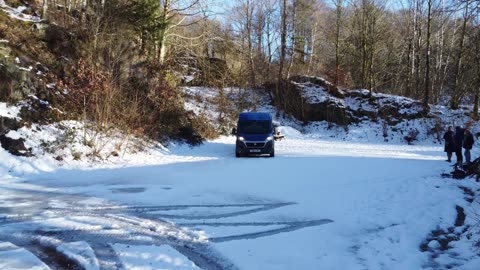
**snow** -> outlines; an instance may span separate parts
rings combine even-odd
[[[42,261],[26,250],[18,247],[10,243],[6,242],[0,242],[0,269],[19,270],[28,270],[26,269],[35,270],[49,270],[50,268],[42,262]]]
[[[110,166],[106,170],[94,168],[83,170],[64,168],[25,177],[29,182],[70,192],[85,194],[121,205],[181,205],[175,210],[153,212],[188,230],[196,231],[212,241],[212,245],[241,269],[315,269],[319,266],[329,269],[382,269],[418,269],[429,261],[426,254],[419,251],[419,245],[430,231],[438,227],[449,227],[455,219],[454,206],[465,204],[455,182],[439,178],[440,172],[448,170],[440,145],[400,145],[355,143],[305,138],[291,128],[284,128],[286,134],[297,134],[295,139],[287,139],[277,143],[277,157],[273,159],[263,158],[234,159],[233,154],[233,137],[224,137],[193,149],[176,146],[152,167]],[[120,247],[114,245],[124,263],[130,269],[190,269],[192,262],[168,247],[140,246]],[[93,220],[83,222],[53,219],[41,226],[89,229],[88,224],[99,224]],[[332,221],[323,225],[301,227],[282,233],[281,229],[306,221],[328,219]],[[280,202],[292,204],[266,210],[248,204],[275,204]],[[130,187],[143,187],[138,193],[131,194],[111,191]],[[182,163],[182,155],[187,152],[198,160],[194,162]],[[159,230],[162,234],[170,233],[167,227]],[[236,240],[220,241],[234,235]],[[468,250],[468,246],[461,246],[461,251]],[[260,238],[255,233],[265,233]],[[113,230],[125,230],[120,227]]]
[[[22,70],[30,72],[33,68],[34,67],[30,66],[27,68],[23,67],[19,67],[20,70]]]
[[[201,114],[202,113],[207,114],[208,117],[213,118],[218,118],[218,114],[214,107],[214,106],[210,100],[217,96],[218,92],[216,89],[201,87],[186,87],[182,89],[184,90],[185,95],[190,96],[193,100],[190,102],[187,101],[185,104],[185,108],[192,111],[197,114]]]
[[[114,131],[108,134],[93,133],[87,124],[71,121],[42,126],[37,125],[9,132],[7,136],[26,138],[26,146],[32,148],[33,158],[14,157],[0,147],[0,208],[21,207],[25,213],[1,213],[3,218],[22,217],[34,214],[33,220],[10,224],[0,224],[0,235],[12,235],[19,231],[23,233],[75,231],[91,232],[90,238],[58,242],[42,236],[41,242],[55,245],[58,250],[87,269],[100,269],[100,260],[96,255],[94,242],[96,237],[124,236],[131,240],[130,245],[110,238],[113,249],[126,269],[201,269],[193,261],[195,257],[181,248],[192,245],[208,247],[203,256],[219,256],[235,266],[226,269],[435,269],[442,269],[455,264],[455,269],[478,270],[480,257],[473,244],[478,243],[478,214],[473,213],[460,186],[478,190],[480,185],[471,178],[460,181],[440,177],[453,169],[444,160],[443,145],[427,134],[427,122],[421,120],[398,124],[400,129],[416,128],[422,132],[414,145],[406,145],[399,134],[389,131],[388,141],[381,135],[382,123],[366,123],[350,126],[348,130],[321,122],[304,126],[291,119],[278,117],[279,129],[287,138],[276,142],[276,158],[234,158],[235,137],[223,136],[194,148],[180,144],[160,145],[149,141],[144,149],[134,147],[138,142]],[[449,242],[450,249],[432,258],[430,252],[441,252],[438,238],[427,241],[428,251],[422,252],[420,246],[434,230],[447,230],[454,226],[457,205],[466,209],[465,225],[450,232],[458,241]],[[45,269],[43,263],[32,254],[18,247],[4,252],[0,244],[0,266],[8,270],[17,261],[29,266],[17,269]],[[187,94],[198,97],[203,103],[188,101],[187,106],[197,113],[208,113],[212,119],[219,116],[207,99],[215,98],[218,91],[212,88],[184,88]],[[102,146],[98,158],[87,158],[94,149],[81,143],[85,136]],[[17,117],[16,109],[0,103],[0,112],[7,117]],[[449,120],[453,115],[442,107],[435,106]],[[226,91],[237,96],[241,90],[231,88]],[[74,159],[73,151],[82,153],[82,159]],[[472,236],[461,234],[467,228],[473,231]],[[113,151],[122,152],[118,157],[108,155]],[[61,145],[57,151],[50,149],[51,145]],[[475,145],[473,155],[477,157],[480,152]],[[54,158],[60,155],[64,157],[60,162]],[[264,106],[262,110],[270,111],[272,107]],[[163,243],[154,242],[160,237]],[[466,121],[458,116],[457,121]],[[20,202],[15,199],[24,196]]]
[[[155,269],[170,270],[178,270],[201,269],[191,262],[183,255],[174,249],[168,246],[153,247],[151,246],[129,246],[117,244],[113,246],[120,255],[123,263],[127,269],[136,270],[151,270]]]
[[[100,269],[99,263],[95,256],[94,252],[91,247],[87,243],[82,241],[83,242],[73,242],[60,245],[57,249],[58,250],[81,265],[85,270],[96,270]]]
[[[20,108],[16,106],[10,106],[6,103],[2,102],[0,102],[0,117],[16,118],[20,111]]]
[[[340,107],[345,107],[345,102],[341,99],[332,96],[328,94],[328,90],[323,87],[309,83],[296,83],[294,82],[292,83],[298,87],[302,88],[302,97],[305,99],[306,103],[314,104],[319,103],[321,103],[327,101],[327,100],[336,103]]]
[[[1,9],[5,12],[11,17],[15,19],[27,22],[33,22],[38,23],[36,22],[41,22],[41,18],[37,16],[31,15],[29,15],[22,13],[26,8],[25,6],[20,6],[16,8],[11,7],[6,4],[4,0],[0,0],[0,9]]]
[[[188,83],[194,80],[195,78],[195,76],[191,75],[185,75],[187,76],[183,76],[182,80],[184,83]]]

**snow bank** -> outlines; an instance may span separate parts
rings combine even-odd
[[[32,15],[28,15],[23,13],[27,7],[25,6],[20,6],[16,8],[13,8],[7,5],[4,0],[0,0],[0,8],[5,12],[11,17],[15,19],[27,22],[40,22],[41,18],[38,16]]]
[[[50,270],[50,268],[46,265],[38,258],[28,251],[24,249],[7,242],[0,242],[0,269],[19,270]]]
[[[6,103],[2,102],[0,102],[0,116],[2,117],[13,118],[17,118],[18,115],[20,111],[20,107],[18,106],[11,106]]]
[[[76,262],[80,265],[86,270],[96,270],[100,269],[99,263],[95,255],[93,250],[88,243],[82,241],[78,242],[73,242],[61,244],[57,249],[57,250]]]

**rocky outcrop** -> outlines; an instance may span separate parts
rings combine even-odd
[[[15,131],[24,126],[33,123],[46,124],[50,123],[54,120],[60,120],[61,116],[58,110],[53,110],[51,106],[46,102],[39,99],[31,95],[29,98],[22,103],[19,115],[20,119],[0,116],[0,139],[1,147],[3,148],[13,155],[22,156],[32,156],[31,150],[25,146],[25,139],[21,138],[13,138],[8,136],[9,131]]]
[[[59,116],[55,114],[48,102],[39,99],[35,97],[31,96],[22,106],[19,116],[21,117],[24,122],[46,124],[50,123],[54,120],[59,120]]]
[[[22,99],[34,93],[34,89],[33,84],[29,75],[30,70],[26,69],[20,68],[16,65],[6,60],[8,58],[2,57],[0,52],[0,101],[9,101],[13,100],[17,101]]]
[[[20,156],[24,156],[28,157],[33,156],[31,152],[31,149],[27,149],[24,144],[25,140],[25,139],[22,138],[16,139],[11,138],[5,135],[0,135],[0,143],[2,147],[3,148],[13,155]]]
[[[425,108],[421,102],[411,99],[399,96],[376,93],[372,93],[371,97],[368,90],[351,90],[344,93],[346,97],[349,109],[356,117],[362,118],[366,118],[372,121],[376,121],[380,119],[385,120],[390,125],[395,125],[404,120],[409,120],[422,118],[428,116],[429,111]]]
[[[21,125],[19,121],[13,118],[4,117],[0,116],[0,135],[3,135],[7,133],[11,130],[16,130],[21,127]]]
[[[12,118],[0,116],[0,143],[1,147],[8,151],[10,153],[14,155],[21,156],[32,156],[31,151],[26,148],[24,144],[25,140],[23,138],[15,139],[11,138],[6,135],[9,131],[14,131],[19,129],[22,125],[21,121],[17,120],[16,118]]]
[[[363,121],[384,121],[389,125],[395,125],[402,121],[427,117],[429,112],[420,102],[407,98],[398,96],[376,93],[371,93],[367,90],[340,90],[326,80],[316,77],[298,76],[291,79],[287,84],[287,102],[286,111],[294,115],[296,118],[305,122],[312,121],[326,121],[341,125],[346,125]]]
[[[351,121],[351,117],[344,102],[344,94],[330,83],[323,79],[318,77],[296,76],[283,84],[284,91],[279,91],[279,97],[275,97],[276,100],[284,101],[283,106],[286,112],[291,114],[300,120],[305,122],[312,121],[326,121],[342,125],[348,125]],[[276,85],[266,85],[267,89],[270,89],[272,93],[276,93]]]

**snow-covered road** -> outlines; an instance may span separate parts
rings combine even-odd
[[[91,269],[196,269],[194,263],[205,269],[416,269],[428,268],[439,269],[448,265],[464,269],[475,269],[478,261],[466,245],[455,247],[433,259],[430,252],[422,252],[420,246],[432,230],[453,227],[457,214],[455,207],[468,205],[458,182],[440,177],[441,173],[452,170],[445,161],[442,146],[370,144],[311,139],[290,132],[288,139],[276,143],[276,158],[234,158],[234,137],[224,137],[195,148],[175,147],[161,158],[148,161],[148,167],[140,158],[127,164],[114,164],[100,168],[78,169],[61,169],[22,176],[16,181],[1,181],[2,209],[8,209],[10,215],[0,224],[3,243],[9,242],[21,247],[27,241],[19,234],[42,235],[34,241],[45,242],[81,266]],[[473,181],[465,180],[461,184],[473,189],[479,188]],[[29,251],[42,259],[32,246],[25,245]],[[466,225],[475,221],[467,214]],[[0,246],[0,265],[3,252]]]

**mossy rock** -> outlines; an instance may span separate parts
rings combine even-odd
[[[12,51],[10,47],[5,43],[4,42],[0,42],[0,58],[2,59],[10,56],[11,55],[11,51]]]
[[[9,62],[6,58],[0,58],[0,101],[17,101],[22,99],[34,93],[32,83],[30,77],[29,71],[21,69],[13,63]]]

